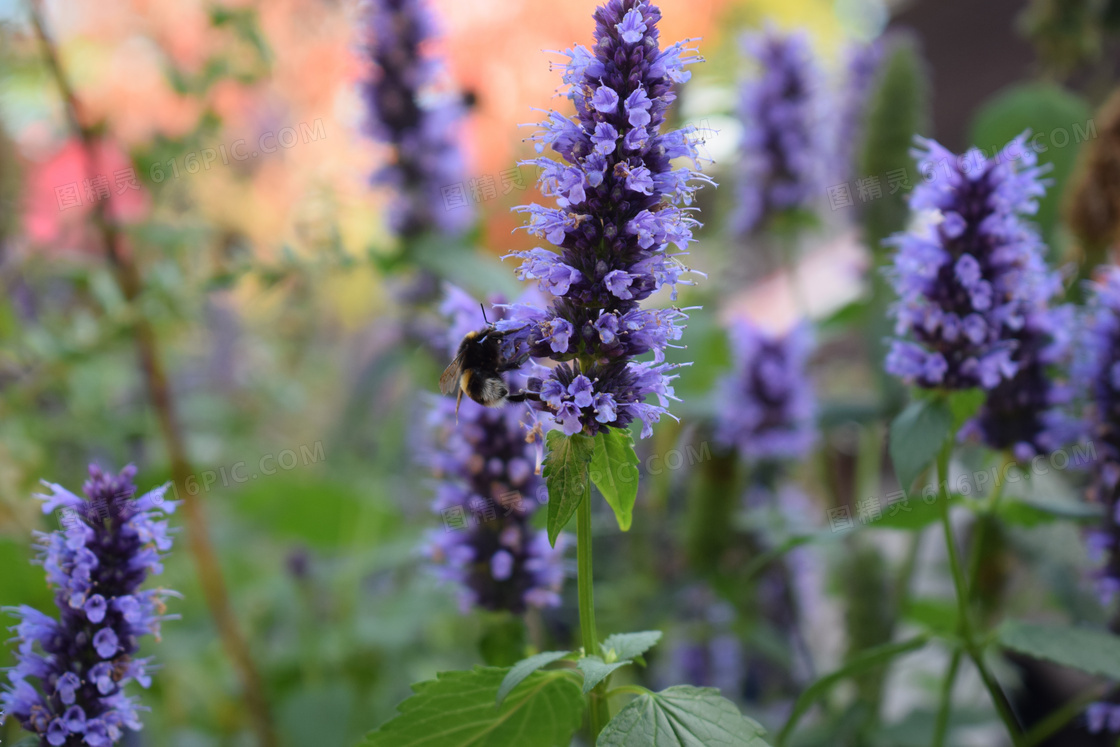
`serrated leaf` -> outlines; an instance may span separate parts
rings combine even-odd
[[[1009,524],[1026,527],[1032,527],[1061,520],[1086,521],[1100,520],[1102,510],[1099,505],[1066,501],[1024,498],[1016,500],[1005,500],[996,511],[1000,519]]]
[[[889,451],[900,486],[908,493],[913,482],[936,458],[946,439],[950,437],[953,417],[949,407],[942,398],[930,398],[915,401],[896,417],[890,428]]]
[[[583,694],[587,694],[597,685],[617,669],[634,663],[629,659],[618,662],[606,663],[602,658],[593,655],[580,658],[577,662],[577,666],[584,674]]]
[[[998,640],[1003,647],[1037,658],[1048,660],[1092,674],[1104,676],[1114,680],[1120,679],[1120,637],[1104,631],[1064,626],[1030,623],[1022,621],[1009,620],[999,627]]]
[[[543,474],[548,488],[548,521],[547,530],[550,543],[554,548],[557,537],[571,519],[588,490],[589,468],[594,447],[593,438],[580,434],[565,436],[561,431],[552,430],[546,436],[548,453],[544,461]]]
[[[591,479],[613,510],[620,529],[627,532],[630,527],[638,486],[638,460],[630,431],[626,429],[609,428],[598,433],[593,439],[594,447],[591,463]]]
[[[439,673],[436,679],[412,685],[416,693],[398,706],[399,715],[368,736],[362,744],[366,747],[476,747],[567,747],[582,721],[585,701],[578,686],[570,677],[558,672],[534,672],[511,692],[501,707],[495,705],[497,691],[508,669],[479,667],[472,670]]]
[[[643,631],[631,633],[612,634],[600,645],[605,659],[609,661],[613,660],[634,659],[641,656],[660,641],[662,635],[662,631]]]
[[[784,727],[778,737],[778,744],[785,744],[800,719],[818,699],[822,697],[838,682],[886,664],[895,657],[923,647],[929,639],[923,635],[900,642],[885,644],[862,651],[851,658],[839,669],[820,678],[801,693],[797,699]]]
[[[496,697],[496,704],[500,706],[502,702],[511,691],[534,672],[568,655],[570,651],[553,651],[540,653],[522,660],[513,665],[500,684]]]
[[[742,715],[737,707],[713,688],[699,688],[685,685],[671,687],[660,692],[642,694],[629,703],[607,724],[596,742],[597,747],[769,747],[762,737],[766,730],[756,722]]]

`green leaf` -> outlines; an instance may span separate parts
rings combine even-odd
[[[720,695],[719,691],[713,688],[699,688],[685,685],[671,687],[660,692],[643,694],[628,703],[604,728],[596,743],[597,747],[769,747],[762,737],[766,731],[758,723],[742,715],[734,704]]]
[[[607,664],[602,658],[593,655],[580,658],[577,662],[577,666],[584,674],[583,694],[587,694],[597,685],[617,669],[632,664],[632,660],[626,660]]]
[[[543,471],[548,491],[548,535],[551,546],[555,546],[556,539],[575,513],[588,488],[589,468],[594,447],[593,439],[580,433],[569,437],[554,429],[546,435],[548,453],[544,461]]]
[[[890,428],[889,452],[901,487],[908,493],[913,482],[936,457],[946,439],[950,437],[953,416],[948,405],[940,398],[929,398],[913,402],[896,417]]]
[[[909,600],[903,615],[905,619],[918,623],[931,632],[946,637],[952,637],[958,635],[958,610],[956,604],[943,599],[931,598],[913,598]]]
[[[1051,83],[1033,82],[1015,84],[999,92],[981,107],[972,124],[970,141],[985,150],[988,155],[1027,129],[1031,129],[1038,147],[1038,164],[1051,164],[1052,169],[1046,176],[1051,183],[1044,196],[1039,199],[1039,209],[1034,217],[1045,237],[1050,237],[1058,221],[1060,202],[1082,144],[1096,133],[1089,127],[1093,112],[1088,103],[1078,95]]]
[[[1059,500],[1025,498],[1017,500],[1004,500],[996,511],[1001,519],[1008,524],[1026,527],[1032,527],[1060,520],[1087,521],[1100,520],[1102,508],[1098,505]]]
[[[957,390],[950,393],[948,397],[949,408],[952,414],[952,433],[958,432],[965,422],[975,416],[986,401],[987,394],[981,387],[962,390]]]
[[[843,680],[884,665],[897,656],[920,648],[926,644],[929,637],[922,635],[897,643],[891,643],[864,650],[854,656],[841,668],[819,679],[802,692],[796,701],[790,715],[777,740],[779,745],[785,744],[800,719],[818,699],[822,697],[835,685]]]
[[[1009,620],[999,627],[997,634],[1000,644],[1004,647],[1037,658],[1048,660],[1092,674],[1104,676],[1110,679],[1120,679],[1120,637],[1103,631],[1072,627],[1030,623],[1022,621]]]
[[[582,721],[585,701],[577,684],[563,672],[534,672],[512,691],[501,707],[495,705],[497,691],[508,669],[476,667],[473,671],[440,672],[436,679],[413,685],[415,694],[398,706],[399,715],[366,737],[364,747],[506,747],[567,747]]]
[[[635,659],[641,656],[660,641],[662,635],[662,631],[644,631],[632,633],[612,634],[601,645],[605,661],[609,661],[629,659]]]
[[[913,495],[882,507],[880,518],[867,522],[867,528],[905,530],[912,531],[919,530],[939,520],[940,516],[940,509],[937,504],[938,501],[928,502],[922,497]]]
[[[512,666],[500,684],[496,697],[496,702],[498,706],[514,688],[537,670],[566,656],[571,652],[565,651],[553,651],[540,653],[522,660]]]
[[[591,461],[591,479],[613,510],[621,530],[626,531],[630,528],[638,487],[638,460],[631,435],[628,429],[609,428],[598,433],[593,440],[593,453]]]

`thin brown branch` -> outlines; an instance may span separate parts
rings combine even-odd
[[[233,611],[218,559],[209,538],[203,504],[185,486],[193,473],[187,455],[183,434],[159,350],[158,339],[150,322],[138,313],[133,320],[133,333],[146,386],[170,460],[172,478],[182,499],[190,553],[193,558],[206,601],[217,626],[222,643],[238,674],[249,713],[261,747],[276,747],[278,743],[261,680]],[[83,144],[92,178],[96,172],[97,147],[94,133],[82,119],[80,104],[61,66],[57,53],[46,31],[38,0],[30,0],[29,5],[32,22],[41,44],[45,61],[59,87],[71,125]],[[130,304],[139,298],[142,288],[142,279],[134,258],[122,245],[120,233],[101,202],[96,201],[93,215],[122,294]]]

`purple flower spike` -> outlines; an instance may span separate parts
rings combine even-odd
[[[165,615],[164,598],[175,594],[166,590],[138,590],[149,575],[160,572],[160,553],[170,547],[169,530],[161,514],[173,512],[176,503],[163,500],[164,487],[135,499],[135,468],[130,466],[113,476],[91,465],[82,500],[57,485],[45,483],[52,495],[39,495],[46,513],[64,505],[63,529],[37,535],[39,555],[60,612],[58,621],[28,606],[4,609],[18,619],[16,666],[8,673],[9,684],[0,695],[0,709],[16,717],[27,731],[37,734],[41,744],[107,747],[120,741],[125,731],[141,729],[134,697],[124,694],[124,687],[135,678],[144,688],[151,684],[144,667],[147,659],[134,659],[141,635],[152,634],[158,638],[161,621],[175,617]],[[123,615],[121,601],[129,599],[132,615]],[[60,504],[59,495],[68,497]]]
[[[542,426],[533,427],[521,421],[534,413],[523,407],[487,408],[464,398],[456,420],[454,400],[441,398],[431,400],[420,450],[420,462],[430,469],[437,482],[433,511],[441,516],[443,526],[430,535],[425,551],[439,577],[458,585],[463,611],[475,607],[521,613],[527,608],[559,605],[559,595],[566,573],[563,563],[564,537],[552,549],[545,532],[533,530],[529,522],[533,510],[547,502],[547,490],[536,468],[543,438]],[[479,329],[485,324],[478,302],[461,290],[450,287],[441,311],[452,320],[445,347],[451,355],[466,332]],[[512,391],[524,387],[524,376],[515,372],[508,380]],[[501,306],[488,313],[491,320],[505,318],[506,310]],[[556,397],[569,396],[567,390],[549,394]],[[585,394],[576,386],[577,396]]]
[[[721,405],[717,412],[717,439],[726,445],[737,449],[744,458],[755,461],[803,458],[808,454],[816,438],[815,422],[816,406],[811,383],[807,375],[806,362],[812,348],[811,334],[807,326],[796,327],[785,336],[770,336],[746,320],[739,320],[732,327],[733,370],[719,385],[718,398]]]
[[[737,232],[745,234],[762,228],[773,215],[788,210],[808,207],[824,193],[825,174],[821,166],[827,156],[828,142],[817,115],[821,77],[807,37],[803,32],[784,34],[770,27],[764,32],[745,36],[741,46],[756,65],[757,73],[743,84],[738,113],[744,127],[736,184],[738,206],[731,222]]]
[[[975,418],[965,425],[960,436],[976,435],[991,449],[1011,451],[1018,461],[1025,463],[1037,455],[1055,451],[1075,438],[1079,430],[1079,424],[1064,411],[1072,398],[1070,387],[1054,378],[1055,372],[1067,368],[1071,351],[1070,331],[1073,327],[1073,309],[1070,305],[1036,310],[1028,315],[1024,324],[1013,336],[1016,344],[1011,361],[1016,373],[1009,379],[1005,379],[989,392],[985,403]]]
[[[509,317],[496,324],[519,350],[560,364],[527,380],[528,390],[540,393],[539,405],[549,423],[561,426],[566,434],[595,434],[607,428],[626,428],[635,420],[643,421],[642,435],[647,437],[673,397],[671,366],[664,363],[664,349],[680,338],[685,314],[679,309],[644,309],[641,303],[664,286],[672,288],[672,300],[688,269],[679,262],[698,224],[688,207],[700,182],[712,182],[688,166],[673,167],[673,159],[682,158],[695,166],[700,162],[693,128],[662,132],[666,111],[675,99],[674,85],[689,79],[684,67],[700,59],[686,41],[661,49],[657,27],[661,14],[657,7],[644,0],[610,0],[597,9],[593,50],[578,46],[564,53],[571,59],[562,76],[576,110],[573,119],[552,111],[532,138],[541,154],[548,145],[562,160],[541,157],[530,162],[542,170],[539,186],[543,196],[555,198],[556,208],[533,204],[517,209],[530,215],[527,231],[559,249],[536,248],[513,253],[523,261],[518,276],[537,280],[540,290],[555,297],[548,309],[525,305],[511,307]],[[636,357],[651,352],[652,362],[637,362]],[[652,394],[657,404],[645,402]]]
[[[1029,359],[1022,347],[1030,329],[1053,331],[1053,321],[1046,318],[1048,303],[1061,290],[1060,277],[1047,268],[1042,258],[1043,243],[1026,217],[1034,213],[1045,186],[1033,151],[1025,145],[1025,133],[1011,142],[991,160],[974,150],[959,157],[930,140],[919,138],[915,156],[926,179],[911,193],[910,208],[916,213],[913,230],[887,240],[898,249],[889,275],[899,300],[893,311],[896,335],[886,361],[886,370],[907,382],[925,388],[962,389],[981,387],[990,391],[1014,377]]]
[[[373,175],[372,183],[389,186],[395,195],[388,212],[391,228],[401,236],[413,236],[436,228],[447,235],[461,233],[473,219],[469,195],[462,194],[466,165],[456,135],[465,112],[461,98],[435,97],[432,92],[442,72],[439,63],[423,55],[421,49],[434,35],[434,22],[423,0],[372,0],[368,17],[366,50],[373,67],[369,77],[361,83],[361,92],[368,110],[367,129],[371,136],[393,149],[392,162]]]
[[[878,40],[865,44],[854,44],[846,50],[844,77],[838,96],[831,107],[838,117],[835,145],[833,150],[836,163],[832,177],[839,183],[848,181],[857,175],[858,150],[864,138],[866,113],[883,56],[883,44]]]
[[[1087,402],[1085,417],[1086,436],[1095,448],[1094,478],[1089,496],[1103,507],[1102,524],[1087,536],[1091,558],[1100,564],[1094,575],[1102,605],[1109,605],[1120,588],[1120,475],[1120,351],[1120,268],[1110,267],[1101,270],[1090,301],[1078,345],[1074,374],[1077,389],[1083,393]]]

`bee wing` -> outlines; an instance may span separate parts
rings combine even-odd
[[[455,357],[440,376],[439,385],[441,393],[445,395],[449,394],[459,388],[459,381],[461,373],[462,361],[463,357],[461,353]]]

